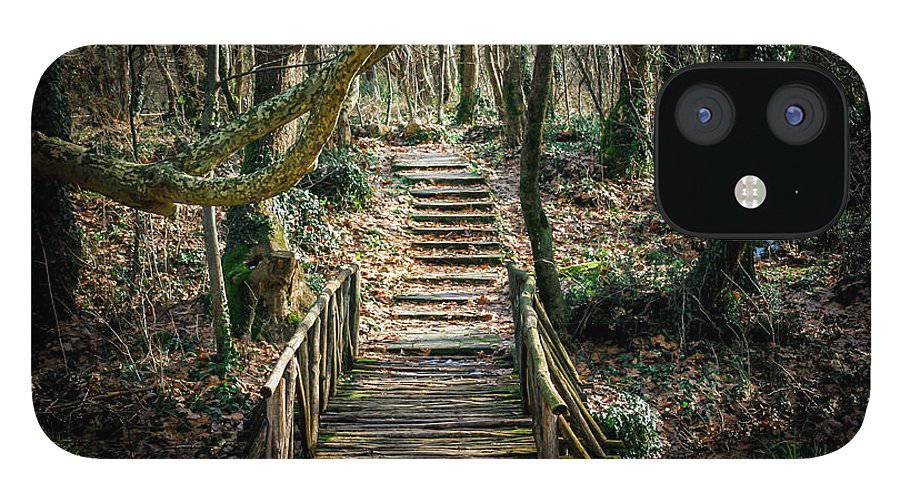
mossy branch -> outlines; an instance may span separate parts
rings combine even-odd
[[[231,206],[258,202],[276,195],[292,187],[304,175],[313,169],[319,153],[333,131],[343,101],[354,77],[388,53],[392,46],[361,45],[355,47],[302,83],[246,112],[204,138],[186,152],[154,163],[139,164],[96,153],[80,145],[47,136],[37,131],[32,131],[32,167],[41,173],[103,194],[125,205],[170,217],[174,216],[178,204],[217,206]],[[251,173],[232,177],[209,178],[201,176],[215,168],[235,151],[306,113],[310,114],[304,133],[279,161]]]

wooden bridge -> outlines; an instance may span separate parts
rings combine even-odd
[[[486,178],[457,156],[417,154],[395,158],[394,168],[409,185],[413,201],[408,243],[417,266],[408,277],[405,290],[394,297],[393,316],[386,328],[394,334],[361,347],[359,341],[360,267],[351,265],[328,283],[284,350],[262,391],[261,422],[247,454],[252,457],[282,458],[301,457],[333,458],[348,457],[604,457],[618,442],[608,440],[587,411],[577,371],[534,295],[534,280],[524,272],[508,266],[509,291],[497,287],[504,277],[496,224],[498,216]]]

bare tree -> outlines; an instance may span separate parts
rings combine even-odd
[[[460,100],[457,108],[456,123],[470,125],[474,123],[475,113],[475,94],[477,75],[478,62],[477,55],[477,47],[474,45],[462,45],[460,48],[459,65],[460,81]]]
[[[553,46],[542,45],[537,47],[526,115],[526,130],[521,153],[519,195],[531,246],[537,287],[550,319],[559,332],[564,330],[566,313],[553,247],[553,232],[542,205],[539,186],[540,158],[543,136],[543,127],[548,105],[552,72],[552,62]]]
[[[505,129],[506,142],[508,147],[518,147],[522,142],[523,131],[525,124],[525,111],[523,81],[525,47],[520,45],[508,46],[507,67],[503,78],[504,88],[503,94],[505,98],[507,122]]]
[[[232,353],[231,330],[228,309],[216,222],[215,207],[205,205],[202,209],[202,219],[205,249],[209,279],[213,334],[216,341],[216,355],[219,362],[227,364]],[[217,95],[218,79],[219,46],[210,44],[207,48],[207,89],[201,125],[201,133],[205,135],[212,129],[212,125]]]

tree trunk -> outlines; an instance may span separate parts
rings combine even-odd
[[[259,203],[232,207],[227,215],[228,238],[225,253],[222,259],[231,323],[236,334],[249,334],[254,338],[262,336],[275,341],[283,340],[283,319],[292,311],[300,311],[313,301],[313,294],[307,285],[300,269],[290,264],[291,274],[286,276],[272,270],[285,268],[288,256],[293,257],[275,199],[268,199]],[[265,168],[278,157],[284,154],[295,139],[296,126],[266,135],[246,147],[241,173],[250,174]],[[270,70],[256,73],[254,79],[254,105],[258,105],[281,93],[296,83],[297,75],[285,70]],[[257,49],[257,64],[286,65],[294,51],[284,46],[268,46]]]
[[[576,63],[582,76],[582,80],[587,88],[593,104],[597,117],[600,118],[603,116],[602,105],[600,98],[597,92],[594,88],[591,76],[581,56],[577,51],[577,47],[571,47],[571,50]]]
[[[484,64],[487,70],[487,77],[493,94],[495,105],[500,123],[506,126],[508,122],[505,99],[503,93],[503,87],[497,62],[494,53],[494,48],[490,45],[485,45],[483,57]]]
[[[354,78],[354,79],[347,97],[342,105],[333,137],[333,146],[344,148],[350,146],[352,139],[352,132],[350,116],[359,99],[360,90],[359,77]]]
[[[64,183],[46,177],[32,169],[31,188],[31,266],[32,332],[34,336],[37,331],[36,326],[56,326],[57,321],[66,319],[75,308],[74,300],[83,259],[82,234],[74,218],[68,188]],[[71,120],[63,70],[63,59],[57,59],[48,68],[39,81],[32,108],[31,128],[50,136],[66,140],[70,139]]]
[[[521,145],[525,119],[524,96],[522,84],[524,61],[524,47],[519,45],[508,46],[507,68],[503,79],[506,107],[507,123],[505,129],[506,143],[508,147],[514,148]]]
[[[661,82],[664,82],[669,79],[674,72],[681,68],[682,64],[679,57],[678,45],[661,45],[660,77]]]
[[[145,64],[146,51],[145,47],[137,45],[124,46],[126,62],[126,69],[128,97],[128,117],[132,159],[136,162],[140,162],[138,127],[135,119],[143,107]],[[145,279],[145,272],[149,270],[152,275],[152,269],[148,269],[149,260],[150,238],[148,234],[152,221],[148,214],[137,209],[131,209],[132,213],[134,233],[131,247],[129,275],[129,283],[141,297]]]
[[[644,89],[644,82],[647,77],[647,53],[646,46],[636,45],[626,45],[621,48],[621,63],[619,97],[615,107],[611,112],[613,115],[604,128],[601,150],[603,154],[602,163],[605,167],[605,176],[614,177],[630,174],[636,176],[649,170],[652,160],[651,154],[650,131],[645,125],[649,110]]]
[[[445,81],[447,82],[446,91],[444,102],[445,104],[449,103],[453,96],[455,88],[454,82],[458,81],[458,71],[457,73],[458,66],[451,63],[454,59],[454,45],[446,45],[447,50],[446,57],[447,62],[446,67],[447,72]]]
[[[209,278],[213,336],[216,342],[216,357],[218,362],[226,365],[231,358],[232,352],[230,321],[216,223],[215,207],[206,206],[202,208],[202,219],[205,249]],[[219,52],[217,45],[208,45],[207,50],[207,89],[201,127],[201,132],[205,135],[211,131],[217,96]],[[209,176],[213,176],[215,172],[211,172]]]
[[[756,294],[759,289],[755,270],[753,253],[749,244],[744,241],[731,241],[711,240],[698,258],[694,266],[685,278],[683,292],[687,295],[683,301],[689,309],[699,309],[694,318],[715,321],[724,313],[724,306],[728,301],[728,292],[735,292],[741,295]]]
[[[163,80],[167,96],[167,113],[177,120],[184,121],[178,109],[178,92],[173,78],[168,68],[168,62],[166,59],[166,53],[164,47],[158,46],[151,46],[155,62],[158,69]]]
[[[391,123],[391,115],[393,103],[393,87],[391,75],[390,64],[388,60],[385,60],[385,68],[387,83],[387,98],[385,116],[385,126],[389,128]]]
[[[439,77],[437,78],[439,83],[435,98],[435,105],[438,124],[443,123],[444,117],[444,106],[446,90],[445,91],[447,83],[445,78],[446,74],[446,47],[443,45],[438,45],[438,69]]]
[[[561,70],[564,104],[565,105],[566,121],[567,126],[571,126],[571,111],[569,93],[569,83],[567,67],[568,67],[565,51],[561,49],[560,53],[561,63]]]
[[[458,124],[470,125],[474,124],[476,99],[475,94],[478,64],[477,57],[477,49],[475,45],[462,45],[460,48],[459,65],[460,83],[460,99],[457,111],[456,120]]]
[[[519,195],[531,246],[534,263],[536,282],[541,300],[545,307],[549,318],[560,333],[564,331],[566,314],[558,272],[554,256],[552,228],[543,209],[539,190],[540,158],[543,136],[543,126],[547,108],[552,70],[552,58],[553,46],[542,45],[537,47],[530,93],[528,99],[526,131],[521,153]]]
[[[431,53],[429,45],[415,50],[417,66],[416,64],[417,79],[422,97],[423,104],[427,103],[429,99],[433,101],[436,91],[431,77],[432,73],[428,70],[431,63]]]

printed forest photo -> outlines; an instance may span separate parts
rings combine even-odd
[[[852,439],[864,421],[870,387],[870,124],[866,92],[856,72],[839,56],[818,47],[779,45],[94,45],[71,50],[51,63],[37,84],[31,118],[31,382],[36,421],[57,447],[81,457],[122,458],[811,458],[837,451]],[[814,237],[792,240],[716,240],[687,236],[670,227],[658,210],[654,180],[654,120],[659,90],[674,73],[690,65],[726,61],[787,61],[811,64],[832,74],[844,91],[849,112],[849,199],[836,225]]]

